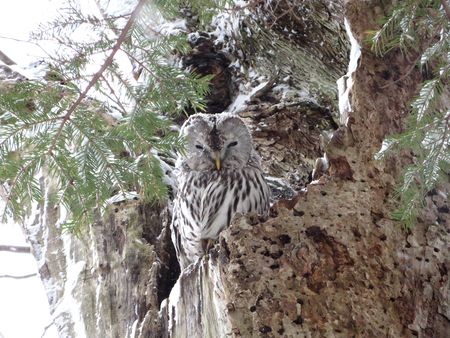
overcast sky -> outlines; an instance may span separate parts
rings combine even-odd
[[[37,274],[35,277],[23,279],[0,278],[0,337],[9,338],[40,338],[45,328],[51,321],[45,291]],[[37,273],[37,267],[34,259],[31,254],[3,252],[0,252],[0,275],[9,275],[20,276]],[[4,244],[15,245],[26,245],[21,229],[17,226],[1,224],[0,227],[0,245]],[[54,338],[58,337],[55,328],[51,326],[44,338]]]
[[[43,55],[43,52],[36,46],[27,42],[30,32],[37,28],[39,23],[45,21],[49,18],[56,15],[57,4],[61,4],[62,0],[15,0],[11,1],[3,1],[1,6],[0,17],[0,49],[14,61],[24,68],[38,56]]]

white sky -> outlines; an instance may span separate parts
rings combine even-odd
[[[1,4],[0,19],[0,49],[14,61],[24,68],[38,57],[44,54],[37,46],[27,42],[30,33],[38,26],[40,22],[45,21],[56,14],[57,4],[61,4],[61,0],[12,0],[14,1],[3,0]],[[14,41],[16,40],[21,40],[24,42]]]
[[[38,276],[22,279],[0,278],[0,337],[11,338],[38,338],[42,336],[45,327],[52,321],[49,313],[47,300],[43,286]],[[32,274],[37,272],[36,262],[31,254],[3,252],[0,252],[0,275],[7,274],[17,276]],[[8,224],[0,224],[0,244],[19,245],[27,245],[23,235],[19,226]],[[46,333],[44,337],[49,338],[58,337],[56,330],[53,326]]]
[[[51,322],[46,295],[40,279],[36,277],[22,279],[0,278],[0,338],[40,338],[44,332],[44,328]],[[0,14],[0,50],[22,67],[26,67],[39,56],[43,55],[41,50],[32,44],[15,41],[20,40],[26,41],[31,31],[36,28],[41,21],[45,20],[56,13],[55,6],[62,0],[2,0]],[[0,252],[0,275],[24,275],[37,273],[36,263],[31,254]],[[0,224],[0,244],[19,245],[27,245],[19,226],[11,224]],[[46,332],[45,338],[52,338],[57,337],[56,329],[52,326]]]

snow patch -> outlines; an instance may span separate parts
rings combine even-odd
[[[132,191],[128,192],[122,192],[113,196],[107,200],[106,200],[105,204],[108,205],[112,205],[112,204],[126,201],[131,200],[139,199],[139,194],[135,191]]]
[[[181,273],[167,300],[162,302],[160,312],[160,316],[168,315],[168,331],[170,335],[176,332],[175,336],[179,337],[196,336],[200,336],[200,332],[206,337],[223,337],[228,336],[231,329],[231,326],[227,318],[224,314],[227,313],[226,300],[222,283],[223,277],[217,266],[209,260],[202,258],[184,269]],[[196,305],[201,303],[201,309]],[[196,317],[198,320],[191,320]]]
[[[187,31],[186,19],[180,19],[175,21],[170,22],[166,22],[160,25],[157,30],[160,34],[167,36],[179,35],[182,33]]]
[[[311,101],[318,104],[315,100],[307,90],[303,88],[299,90],[300,89],[294,89],[287,84],[283,83],[277,85],[272,88],[272,92],[275,94],[279,94],[280,98],[280,101],[286,102],[293,101],[301,101],[306,100]],[[289,81],[289,78],[284,78],[283,81]]]
[[[56,305],[53,314],[54,322],[63,321],[61,324],[65,323],[65,314],[70,314],[71,321],[73,324],[73,329],[76,337],[80,337],[82,338],[87,337],[82,316],[81,303],[73,295],[78,293],[78,281],[82,272],[84,271],[86,264],[85,260],[76,261],[76,259],[71,251],[72,243],[72,235],[64,232],[61,237],[65,254],[66,262],[66,272],[64,288],[64,293],[60,300]],[[62,325],[58,325],[59,327],[63,327]],[[64,333],[60,332],[58,333],[62,334]]]
[[[225,12],[219,14],[213,19],[212,24],[216,29],[212,33],[216,38],[214,43],[219,44],[224,43],[228,41],[230,37],[237,33],[239,30],[240,25],[240,21],[239,17],[231,12]]]
[[[66,314],[70,314],[74,327],[74,331],[77,337],[86,337],[86,333],[83,324],[80,305],[73,295],[77,293],[77,285],[80,275],[84,270],[86,262],[82,261],[77,262],[73,254],[71,254],[72,235],[68,233],[63,232],[60,238],[63,242],[63,247],[66,254],[62,256],[59,252],[59,258],[65,256],[67,276],[62,275],[61,279],[65,281],[63,288],[64,293],[57,304],[54,305],[52,317],[54,323],[62,322],[57,327],[62,327],[66,324],[65,320]],[[49,231],[47,210],[52,207],[49,202],[52,189],[50,184],[45,184],[46,188],[44,192],[44,205],[40,207],[38,203],[33,203],[31,214],[36,216],[25,221],[28,223],[26,227],[29,231],[29,236],[32,241],[37,241],[37,238],[42,238],[44,242],[39,246],[34,246],[35,250],[41,250],[35,253],[39,269],[46,264],[47,252],[49,245]],[[62,290],[60,286],[51,279],[42,279],[49,300],[51,298],[56,299]],[[58,207],[59,211],[58,219],[55,225],[58,229],[67,219],[68,212],[60,203]],[[37,176],[42,178],[42,172]],[[44,231],[41,237],[39,231]],[[59,333],[64,336],[64,331]],[[51,253],[53,256],[58,253]]]
[[[361,55],[361,48],[357,41],[352,34],[350,26],[346,18],[345,18],[344,22],[347,34],[351,43],[350,58],[347,72],[344,76],[337,80],[338,93],[339,97],[339,101],[340,123],[344,125],[347,123],[348,113],[352,111],[350,103],[350,98],[349,96],[353,83],[352,75],[356,70],[358,66],[358,62]]]
[[[162,179],[163,183],[171,187],[174,194],[176,194],[178,186],[177,182],[176,177],[174,174],[174,168],[167,163],[162,159],[161,159],[156,150],[152,149],[151,152],[153,157],[158,160],[161,169],[163,173],[163,177]]]
[[[265,86],[267,85],[269,81],[266,81],[261,83],[257,86],[253,88],[246,88],[245,85],[240,84],[239,89],[239,94],[235,99],[230,105],[225,112],[228,112],[232,114],[237,114],[246,108],[247,104],[255,94]]]
[[[127,337],[135,337],[137,336],[136,333],[137,326],[139,321],[137,318],[132,324],[131,329],[131,334],[128,336],[127,334]]]

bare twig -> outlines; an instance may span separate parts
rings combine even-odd
[[[157,76],[157,74],[149,68],[141,61],[136,58],[136,57],[126,50],[125,49],[121,49],[131,60],[132,61],[136,62],[142,69],[147,71],[150,74],[156,79],[161,82],[163,81],[161,77]]]
[[[108,95],[108,98],[114,102],[119,106],[122,111],[124,115],[126,115],[128,111],[127,110],[123,105],[118,95],[115,91],[114,89],[107,79],[102,75],[102,78],[105,83],[114,97],[114,99],[112,98]],[[118,123],[118,121],[109,114],[102,114],[102,117],[104,117],[110,125],[114,125]]]
[[[56,325],[55,325],[55,321],[65,313],[61,313],[63,314],[60,314],[53,318],[51,322],[47,325],[44,327],[43,332],[41,336],[41,338],[43,338],[47,335],[46,334],[50,327],[55,326],[56,328],[57,329]]]
[[[37,43],[32,41],[15,38],[6,36],[0,35],[0,39],[10,40],[12,41],[29,44],[34,45],[40,49],[42,51],[48,56],[50,56],[50,54],[46,52],[46,50],[41,46]]]
[[[57,141],[60,136],[65,125],[70,118],[73,113],[87,95],[90,90],[97,82],[101,77],[106,69],[112,64],[115,55],[120,48],[121,44],[126,40],[128,33],[147,0],[140,0],[138,4],[131,14],[130,18],[126,24],[112,49],[110,54],[103,64],[99,70],[93,77],[83,92],[79,96],[77,100],[70,106],[61,123],[52,141],[50,148],[48,149],[48,153],[52,153]]]
[[[402,81],[409,76],[416,67],[417,65],[417,63],[420,59],[421,55],[420,54],[407,70],[404,74],[397,79],[384,85],[379,88],[381,88],[383,89],[391,86],[401,81]]]

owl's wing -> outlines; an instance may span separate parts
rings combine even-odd
[[[174,244],[179,262],[182,269],[194,261],[197,257],[201,257],[203,253],[200,236],[201,232],[200,205],[200,196],[201,190],[196,185],[195,177],[188,175],[179,175],[179,188],[177,196],[174,201],[173,212],[171,227],[171,232],[172,240]]]

